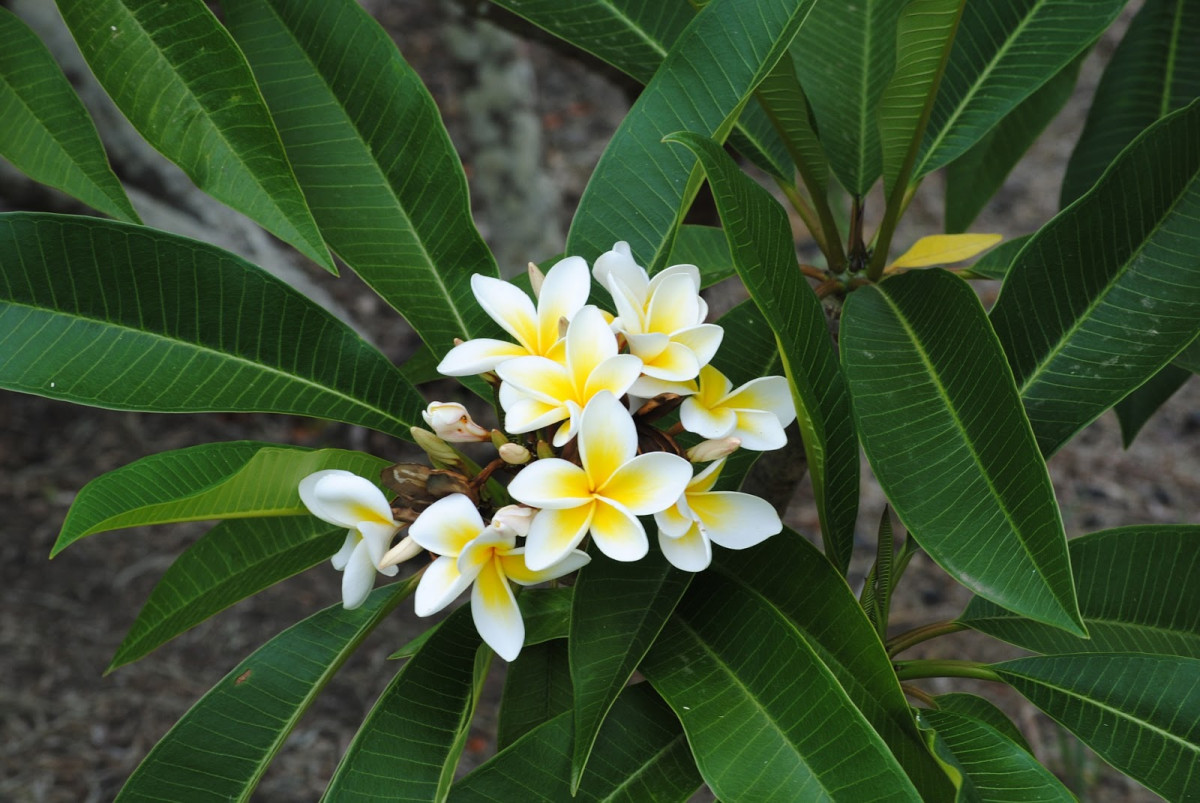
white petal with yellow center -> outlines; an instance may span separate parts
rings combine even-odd
[[[615,394],[603,392],[596,395],[582,413],[579,441],[580,461],[592,491],[600,488],[622,466],[636,456],[638,441],[636,427],[629,412],[618,400]]]
[[[794,405],[789,385],[786,379],[780,376],[770,376],[756,379],[727,394],[722,404],[737,410],[755,410],[771,412],[778,418],[781,426],[786,427],[795,419]]]
[[[692,522],[690,527],[677,538],[666,537],[660,530],[659,537],[659,544],[665,558],[675,567],[685,571],[694,572],[701,572],[710,565],[712,555],[710,542],[701,532],[698,523]]]
[[[472,290],[479,304],[491,318],[511,335],[531,354],[539,354],[538,345],[538,326],[537,313],[532,302],[524,292],[511,283],[491,277],[475,274],[471,280]]]
[[[544,570],[534,571],[527,567],[524,547],[510,551],[500,556],[501,568],[507,578],[511,581],[524,586],[534,585],[561,577],[578,569],[590,562],[590,556],[579,550],[570,551],[566,557]]]
[[[427,616],[441,610],[448,605],[470,586],[475,576],[461,574],[457,567],[457,558],[453,556],[442,556],[433,561],[424,571],[414,596],[414,611],[419,616]]]
[[[392,518],[390,506],[382,491],[367,479],[344,470],[332,469],[315,472],[302,479],[299,485],[300,499],[314,516],[334,525],[355,529],[364,521],[390,525],[394,532],[399,525]]]
[[[408,532],[409,536],[423,548],[438,554],[455,557],[484,530],[484,524],[478,510],[468,497],[463,494],[452,494],[436,501],[420,514],[410,526]]]
[[[684,491],[692,475],[691,463],[680,456],[663,452],[652,452],[635,457],[617,469],[605,483],[596,489],[599,496],[616,501],[636,515],[650,515],[672,506]]]
[[[474,583],[471,599],[471,613],[476,628],[483,640],[501,657],[510,662],[516,659],[523,645],[525,634],[525,629],[518,605],[509,583],[500,570],[499,558],[489,550],[488,559],[480,569]]]
[[[591,501],[593,497],[593,488],[584,469],[560,458],[543,458],[525,466],[508,485],[509,496],[524,504],[541,509],[564,509],[577,507]]]
[[[779,449],[786,444],[786,435],[781,423],[774,413],[755,410],[736,412],[737,425],[729,435],[740,439],[743,448],[760,451]]]
[[[654,289],[647,308],[646,331],[670,334],[676,331],[701,323],[697,289],[689,276],[681,273],[674,273],[664,277],[658,287]]]
[[[545,570],[562,560],[581,542],[591,526],[597,503],[592,499],[585,504],[567,509],[543,509],[534,517],[525,546],[525,559],[529,570],[536,572]]]
[[[529,354],[528,350],[519,344],[488,338],[480,338],[466,341],[452,348],[445,356],[436,368],[439,373],[446,376],[471,376],[494,370],[498,365],[506,360]]]
[[[617,561],[628,562],[639,560],[648,553],[648,541],[643,527],[636,517],[626,508],[613,500],[598,498],[591,524],[591,533],[598,549],[610,558]]]
[[[702,436],[707,439],[712,439],[729,437],[737,427],[737,414],[734,410],[724,407],[710,408],[697,396],[689,396],[680,406],[680,420],[686,430]]]
[[[342,580],[343,607],[349,611],[355,609],[363,604],[373,588],[376,571],[376,566],[370,555],[364,542],[360,541],[351,554],[345,565]]]
[[[704,534],[716,544],[731,549],[744,549],[755,545],[782,530],[782,524],[774,508],[765,500],[747,493],[718,491],[687,495],[689,506],[699,521]]]
[[[590,288],[589,272],[586,261],[579,256],[565,258],[554,265],[546,275],[539,293],[537,309],[538,327],[538,354],[547,355],[552,347],[559,339],[559,326],[562,319],[571,320],[586,304]]]

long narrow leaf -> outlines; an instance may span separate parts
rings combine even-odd
[[[1137,434],[1152,415],[1156,412],[1193,376],[1193,372],[1172,363],[1159,370],[1156,374],[1120,401],[1114,409],[1120,425],[1123,445],[1127,448],[1132,444]]]
[[[538,726],[560,715],[569,723],[573,699],[566,640],[559,639],[539,644],[526,643],[517,659],[508,666],[498,717],[496,740],[498,750],[502,750]]]
[[[232,39],[201,0],[58,0],[59,10],[99,83],[148,142],[182,168],[201,189],[257,222],[330,271],[336,272],[289,164],[277,132],[245,58]]]
[[[0,6],[0,121],[0,155],[35,180],[62,190],[110,216],[130,222],[140,222],[120,182],[111,170],[94,124],[69,82],[41,40],[15,15]]]
[[[909,272],[853,293],[845,305],[841,333],[842,355],[864,449],[887,496],[910,533],[935,561],[974,592],[1023,615],[1082,635],[1063,527],[1049,478],[1001,350],[975,292],[963,281],[940,268]]]
[[[309,299],[258,268],[219,248],[142,227],[95,219],[46,214],[12,213],[0,215],[0,350],[0,387],[101,407],[164,412],[209,411],[277,412],[314,416],[371,427],[406,439],[425,402],[382,354]]]
[[[320,229],[336,253],[411,324],[439,357],[453,346],[453,339],[477,337],[494,327],[469,288],[472,274],[499,275],[494,260],[472,222],[465,176],[432,97],[382,28],[353,0],[310,0],[301,3],[276,0],[228,0],[222,3],[230,30],[245,49]]]

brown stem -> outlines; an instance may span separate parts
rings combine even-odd
[[[497,458],[484,467],[477,475],[470,480],[470,485],[474,488],[479,488],[487,481],[496,470],[507,465],[502,459]]]
[[[938,704],[930,694],[924,690],[911,684],[906,683],[902,683],[901,688],[904,694],[922,703],[931,708],[938,708]]]
[[[844,289],[845,285],[840,279],[832,278],[821,283],[814,291],[819,299],[823,299]]]
[[[829,272],[811,265],[801,264],[800,269],[803,275],[818,280],[823,281],[829,278]]]

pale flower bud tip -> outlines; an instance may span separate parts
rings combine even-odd
[[[531,286],[535,297],[540,296],[541,288],[545,278],[544,274],[534,262],[529,261],[527,268]]]
[[[501,458],[505,463],[512,465],[522,465],[529,462],[532,458],[532,455],[528,449],[519,444],[510,442],[502,444],[498,450]]]
[[[473,421],[465,407],[459,403],[447,403],[434,401],[421,413],[425,421],[441,439],[447,442],[478,442],[490,440],[491,436],[490,432]]]
[[[409,536],[408,535],[382,556],[377,567],[381,570],[407,561],[420,554],[423,549]]]
[[[420,427],[411,427],[410,432],[414,441],[430,458],[437,465],[447,467],[462,467],[462,461],[460,457],[448,443],[433,433]]]
[[[513,504],[502,507],[493,514],[491,525],[502,531],[507,531],[517,536],[524,537],[528,535],[531,522],[534,515],[537,511],[533,508],[523,505]]]
[[[741,439],[734,437],[721,438],[706,440],[687,450],[687,456],[690,461],[696,463],[714,461],[728,456],[737,450],[741,444]]]

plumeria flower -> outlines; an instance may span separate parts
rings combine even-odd
[[[637,561],[649,551],[646,533],[636,517],[662,511],[676,502],[691,478],[691,465],[681,457],[661,451],[636,456],[637,432],[631,416],[615,395],[604,390],[596,395],[582,412],[578,443],[581,466],[560,458],[543,458],[525,467],[507,487],[512,498],[541,509],[533,518],[526,544],[526,561],[532,571],[552,566],[569,554],[590,532],[599,550],[616,561]]]
[[[560,338],[560,319],[570,320],[586,303],[590,288],[587,263],[581,257],[568,257],[555,264],[546,275],[542,283],[536,308],[527,295],[513,284],[477,274],[472,276],[471,284],[474,295],[487,314],[518,342],[514,343],[488,338],[472,339],[455,346],[443,359],[436,369],[445,376],[470,376],[494,370],[499,364],[514,357],[551,355]]]
[[[782,531],[782,523],[774,508],[762,498],[741,492],[712,491],[726,460],[722,459],[711,464],[689,482],[684,492],[674,505],[654,515],[659,531],[659,543],[664,556],[676,567],[686,571],[697,572],[707,568],[711,561],[711,542],[730,549],[746,549]]]
[[[760,451],[778,449],[786,444],[785,428],[795,419],[795,410],[787,380],[779,375],[755,379],[735,389],[727,378],[713,366],[705,366],[700,371],[695,393],[684,400],[680,408],[680,419],[685,429],[709,439],[733,437],[739,439],[743,448]]]
[[[553,438],[553,446],[562,446],[578,433],[580,412],[596,394],[607,391],[616,397],[625,394],[641,372],[643,362],[632,354],[619,354],[617,340],[600,310],[592,305],[580,309],[570,323],[565,336],[565,357],[563,362],[540,356],[519,357],[502,362],[495,370],[503,381],[498,397],[505,411],[505,429],[511,433],[523,433],[561,422]]]
[[[642,359],[645,377],[666,382],[679,382],[694,379],[700,368],[711,360],[722,340],[723,330],[719,325],[702,323],[707,314],[707,305],[699,295],[700,285],[699,269],[692,265],[677,265],[669,267],[649,278],[645,270],[634,261],[627,243],[620,242],[596,260],[593,272],[597,280],[609,290],[618,313],[612,326],[626,337],[631,353]],[[632,392],[640,396],[648,395],[635,387]]]
[[[455,494],[440,499],[424,511],[409,527],[410,537],[422,547],[439,555],[426,570],[415,593],[414,608],[418,616],[428,616],[446,607],[472,584],[471,611],[476,628],[486,643],[505,660],[515,661],[523,645],[525,632],[522,618],[510,584],[531,585],[560,577],[585,565],[591,559],[582,551],[569,551],[559,560],[535,572],[526,566],[524,548],[515,548],[516,536],[509,524],[496,522],[485,526],[477,508],[465,495]]]
[[[395,562],[380,569],[391,541],[401,525],[393,519],[390,506],[382,491],[369,480],[345,470],[330,469],[316,472],[300,480],[299,496],[312,515],[331,524],[347,528],[348,532],[342,547],[331,559],[334,569],[344,572],[342,585],[343,603],[346,609],[355,609],[363,604],[373,587],[376,570],[387,576],[394,576],[398,570]],[[404,542],[393,551],[392,557],[412,556],[417,553],[407,548],[401,549]]]
[[[438,437],[447,442],[454,443],[481,442],[490,440],[490,431],[474,422],[464,405],[454,402],[449,403],[436,401],[429,404],[426,410],[422,411],[423,418]]]

